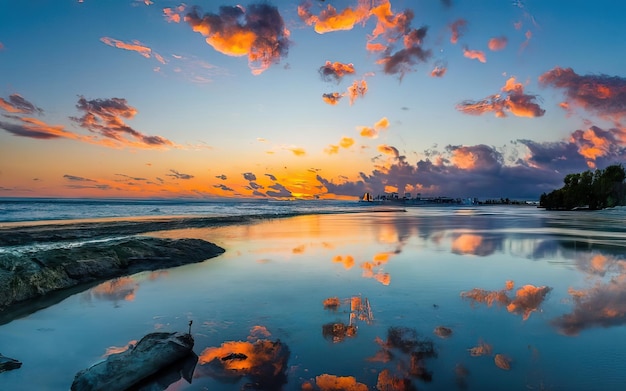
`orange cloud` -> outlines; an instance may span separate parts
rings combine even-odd
[[[342,97],[341,93],[336,92],[332,92],[334,93],[330,93],[324,94],[322,95],[322,99],[327,103],[331,105],[336,105]]]
[[[431,74],[430,72],[431,77],[443,77],[445,74],[448,68],[440,66],[435,66],[431,72]]]
[[[399,152],[395,147],[384,144],[380,144],[377,148],[378,151],[384,154],[391,155],[397,157],[399,156]]]
[[[324,66],[320,67],[319,72],[322,78],[327,81],[333,79],[339,82],[344,76],[356,73],[355,72],[354,64],[348,64],[337,62],[326,61]]]
[[[339,153],[339,146],[337,145],[333,145],[331,144],[324,150],[326,153],[330,155],[337,154]]]
[[[39,139],[47,139],[64,138],[85,141],[90,141],[88,137],[79,135],[69,131],[66,131],[64,125],[50,125],[42,121],[35,118],[21,117],[16,117],[14,118],[22,122],[22,124],[16,124],[8,122],[0,121],[0,129],[3,129],[17,136]]]
[[[360,134],[363,137],[370,138],[374,139],[378,137],[378,133],[374,128],[366,127],[361,127]]]
[[[206,42],[218,52],[231,56],[247,56],[249,65],[254,75],[259,75],[287,54],[290,32],[285,26],[281,15],[276,7],[265,3],[251,5],[246,9],[241,6],[221,6],[219,14],[208,13],[201,17],[198,13],[198,8],[193,8],[183,19],[191,26],[193,31],[197,32],[206,37]]]
[[[497,37],[491,38],[488,42],[488,48],[493,51],[497,51],[502,50],[507,46],[508,40],[506,37],[502,36],[503,37]]]
[[[32,114],[42,114],[44,110],[36,106],[24,98],[20,94],[13,94],[9,95],[8,101],[0,97],[0,109],[11,113]]]
[[[467,21],[463,19],[458,19],[449,26],[452,34],[450,38],[450,42],[453,44],[457,43],[459,38],[463,35],[467,27]]]
[[[495,94],[478,101],[465,101],[456,106],[457,110],[472,115],[481,115],[487,112],[494,112],[495,116],[501,118],[505,118],[507,111],[518,117],[529,117],[529,118],[542,116],[546,112],[535,101],[537,96],[524,93],[524,88],[521,83],[517,83],[514,77],[510,77],[506,82],[504,87],[500,90],[506,93],[506,95]]]
[[[358,97],[364,97],[368,90],[368,85],[365,79],[358,81],[354,81],[352,85],[348,87],[348,94],[350,101],[351,106]]]
[[[463,55],[467,58],[472,59],[476,59],[482,63],[486,63],[486,57],[484,52],[479,50],[471,50],[466,47],[463,50]]]
[[[100,41],[110,46],[131,51],[134,51],[146,58],[150,58],[152,52],[151,48],[147,47],[137,40],[133,40],[132,43],[128,43],[108,37],[101,37]]]
[[[354,144],[355,142],[353,138],[349,137],[342,137],[342,138],[339,143],[340,146],[344,148],[348,148]]]
[[[163,13],[166,21],[169,23],[173,22],[176,23],[180,23],[181,19],[181,15],[183,11],[184,13],[185,8],[186,8],[184,4],[182,4],[177,7],[172,8],[168,7],[163,9]]]
[[[290,151],[296,156],[302,156],[306,155],[306,152],[303,148],[299,147],[288,147],[290,148],[285,148]]]
[[[385,117],[382,118],[374,124],[374,127],[377,129],[385,129],[389,127],[389,120]]]
[[[584,157],[587,161],[587,165],[591,168],[595,168],[595,160],[600,157],[615,154],[619,154],[619,145],[622,145],[626,132],[616,129],[604,130],[595,126],[593,126],[585,130],[578,130],[572,133],[570,137],[570,142],[578,147],[578,153]]]
[[[615,120],[626,117],[626,78],[617,76],[601,75],[579,75],[570,68],[555,67],[554,69],[546,72],[539,77],[539,81],[542,86],[551,86],[557,88],[562,89],[567,99],[566,104],[580,107],[587,111]]]
[[[173,142],[160,136],[154,136],[146,135],[134,129],[125,123],[122,119],[132,119],[138,111],[135,108],[127,104],[126,100],[122,98],[100,99],[88,100],[81,96],[76,106],[80,110],[84,112],[83,116],[79,118],[75,117],[70,118],[83,127],[109,140],[109,146],[119,145],[146,148],[164,148],[176,146]]]
[[[370,15],[370,0],[359,0],[356,8],[348,7],[343,10],[338,12],[332,5],[328,4],[326,8],[321,11],[319,15],[313,15],[310,10],[312,3],[307,1],[298,7],[298,16],[309,26],[313,25],[316,32],[322,34],[334,31],[347,30],[351,30],[356,24],[365,22]]]

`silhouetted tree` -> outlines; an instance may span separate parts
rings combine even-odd
[[[624,168],[621,164],[607,166],[604,170],[599,169],[592,172],[588,170],[582,173],[570,174],[566,175],[564,179],[564,186],[547,194],[543,193],[540,198],[540,206],[550,210],[556,209],[567,210],[571,210],[578,207],[587,207],[594,210],[621,205],[626,205],[626,185],[624,181],[626,178],[626,172]]]

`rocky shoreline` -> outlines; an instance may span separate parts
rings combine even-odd
[[[147,232],[166,227],[165,222],[143,222],[136,224],[121,222],[97,223],[90,225],[67,225],[22,227],[13,232],[4,229],[0,230],[0,246],[7,242],[17,242],[9,238],[20,238],[19,243],[56,243],[55,245],[41,249],[31,249],[23,248],[14,251],[10,248],[6,248],[0,254],[0,325],[20,316],[24,312],[29,313],[28,307],[44,308],[41,304],[50,296],[55,303],[80,290],[109,279],[145,271],[167,268],[204,261],[222,254],[226,250],[214,244],[200,239],[165,239],[143,236],[130,236],[119,238],[122,234]],[[70,240],[91,240],[81,244]],[[181,221],[177,220],[175,225],[180,227]],[[108,237],[116,237],[119,239],[105,239]],[[168,228],[173,229],[171,220]]]

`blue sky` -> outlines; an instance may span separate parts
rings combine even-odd
[[[564,175],[623,162],[626,139],[626,61],[621,30],[626,5],[615,1],[584,2],[500,1],[329,1],[205,2],[68,0],[4,2],[0,23],[0,196],[345,198],[388,191],[436,196],[537,198],[543,192],[559,187]],[[267,62],[253,60],[260,53]]]

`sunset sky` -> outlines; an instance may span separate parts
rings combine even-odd
[[[394,191],[428,196],[537,198],[561,185],[564,175],[626,161],[626,41],[623,37],[626,3],[619,1],[426,0],[274,1],[259,2],[203,1],[184,3],[158,0],[4,1],[0,18],[0,197],[156,197],[355,198],[367,191],[376,194]]]

